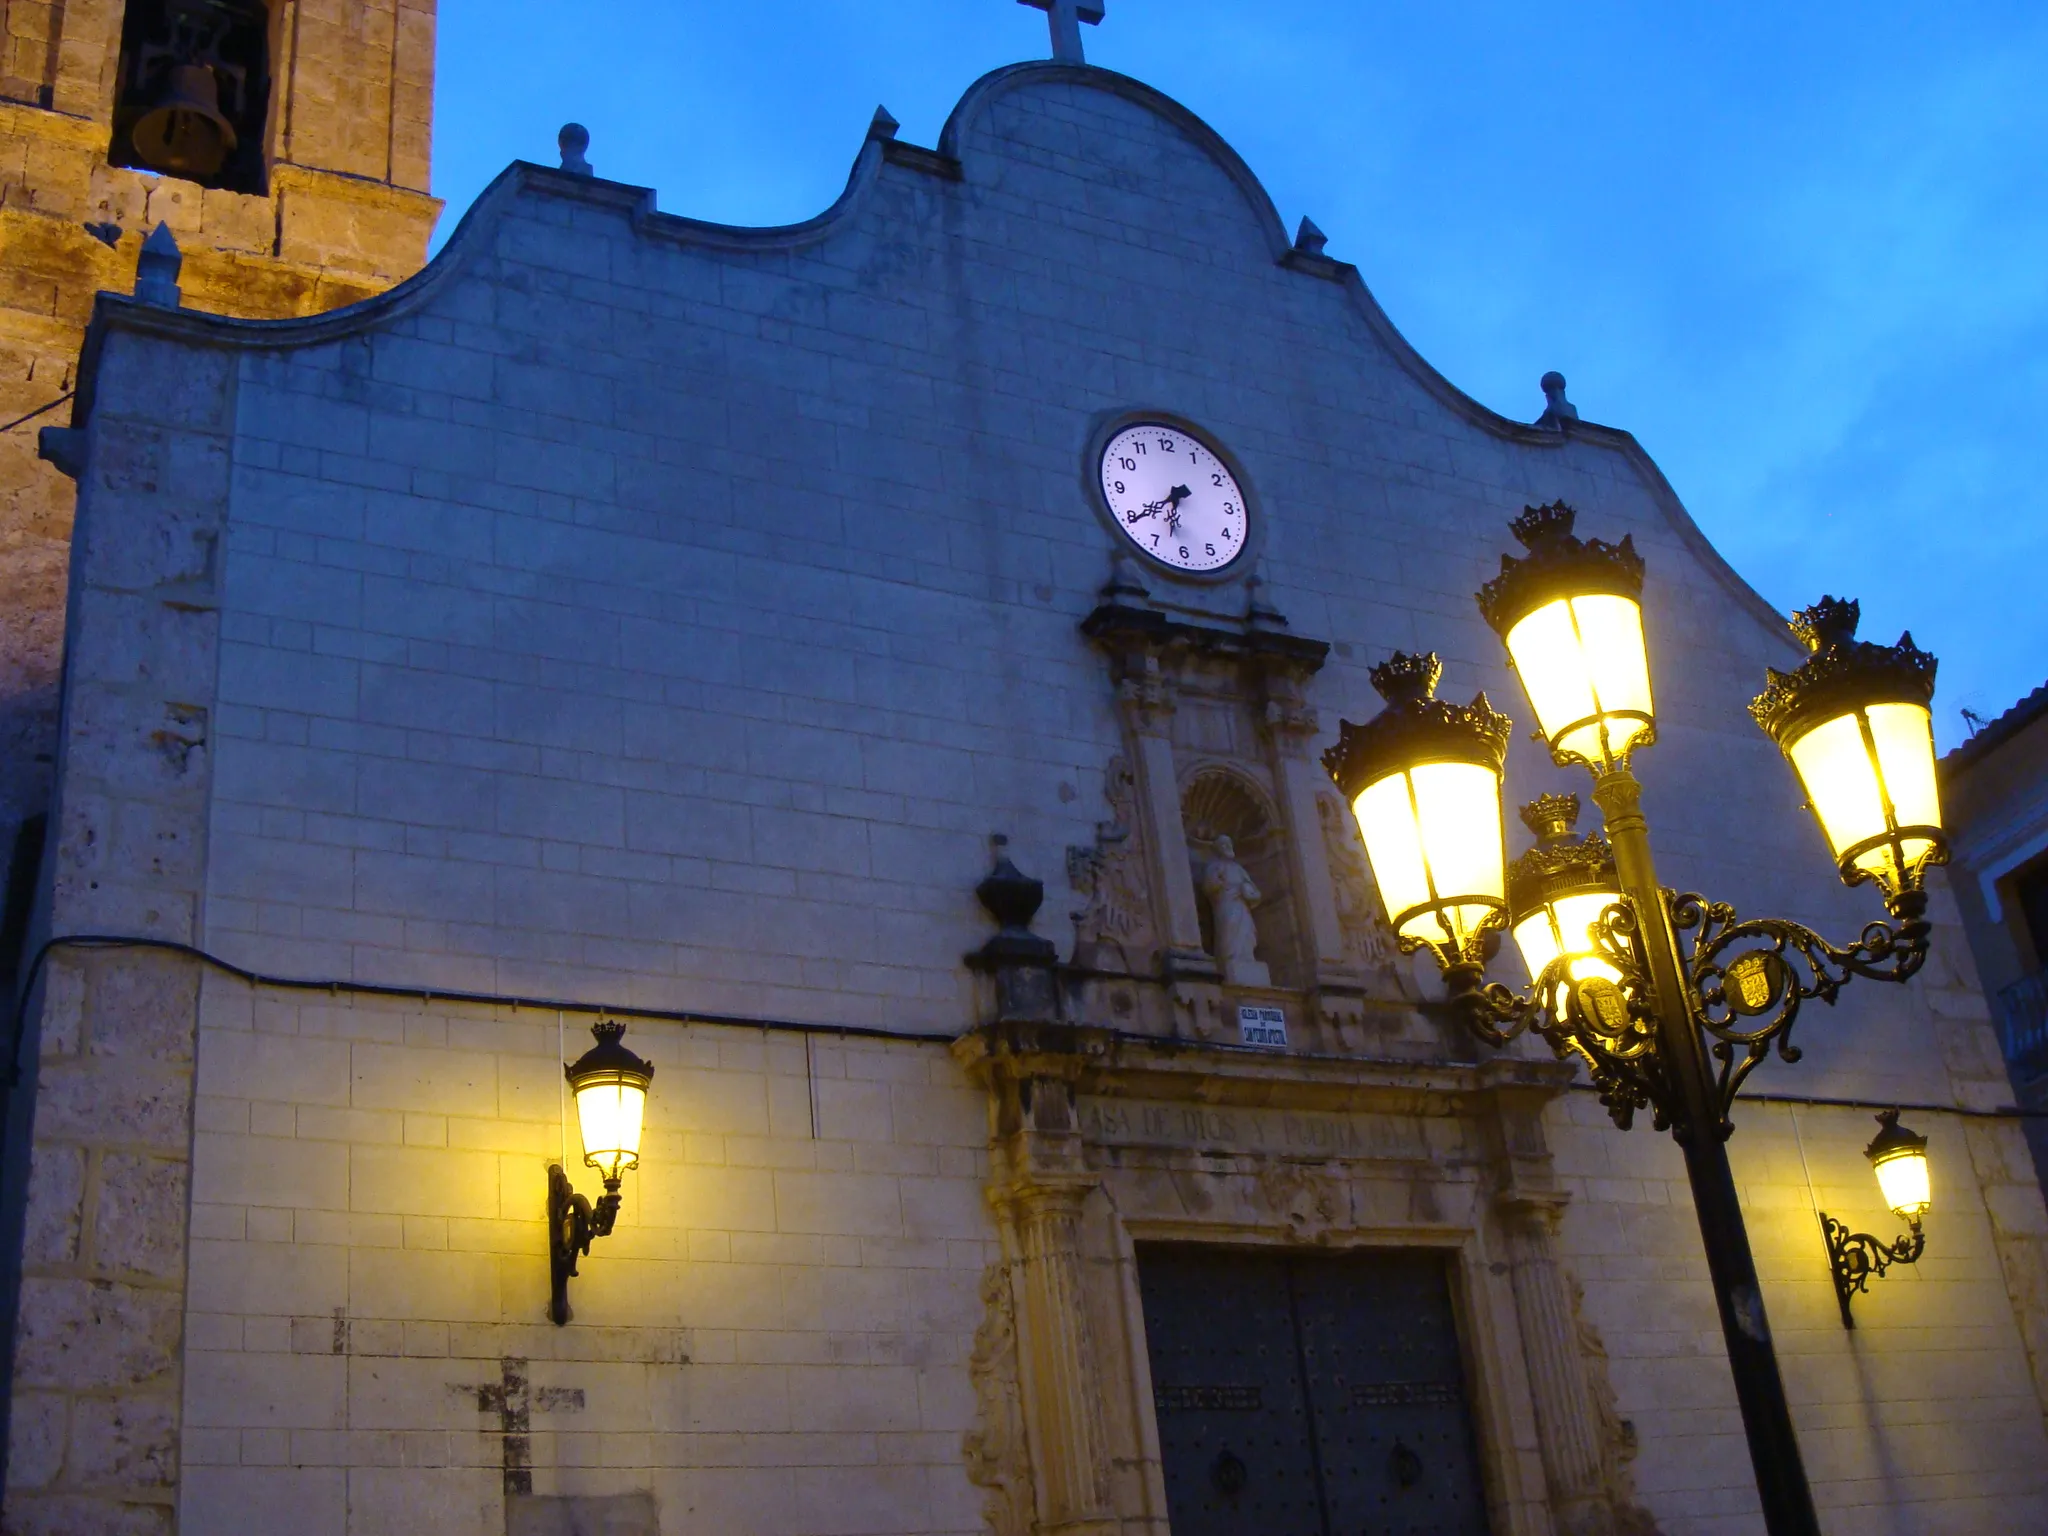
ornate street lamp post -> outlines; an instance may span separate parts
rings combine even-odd
[[[1531,1028],[1560,1055],[1578,1058],[1621,1129],[1646,1106],[1683,1149],[1767,1525],[1773,1536],[1819,1536],[1817,1522],[1785,1396],[1725,1145],[1734,1095],[1770,1049],[1795,1062],[1790,1033],[1804,999],[1831,1002],[1854,976],[1903,983],[1920,968],[1928,947],[1924,869],[1948,856],[1936,801],[1930,710],[1935,661],[1904,636],[1891,648],[1855,640],[1857,605],[1826,598],[1791,621],[1811,655],[1793,674],[1772,671],[1750,711],[1791,760],[1848,884],[1876,883],[1892,921],[1870,923],[1848,948],[1782,918],[1740,918],[1730,906],[1659,885],[1630,754],[1657,739],[1640,604],[1644,564],[1627,537],[1618,546],[1575,537],[1573,509],[1561,503],[1526,510],[1510,527],[1527,550],[1477,595],[1483,615],[1504,641],[1555,763],[1588,768],[1607,836],[1574,839],[1577,797],[1545,796],[1523,811],[1540,843],[1509,867],[1503,861],[1501,783],[1509,725],[1481,695],[1464,707],[1435,699],[1437,657],[1397,654],[1370,674],[1387,707],[1363,726],[1346,722],[1324,762],[1355,812],[1402,950],[1428,949],[1445,973],[1451,1007],[1480,1036],[1498,1045]],[[1501,928],[1511,928],[1535,978],[1528,997],[1484,977]]]

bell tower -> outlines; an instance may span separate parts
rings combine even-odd
[[[158,223],[168,224],[184,255],[181,283],[187,307],[250,318],[286,318],[338,307],[383,290],[420,268],[441,205],[429,192],[436,0],[0,0],[0,423],[61,401],[68,390],[96,290],[130,290],[142,241]],[[64,406],[0,434],[0,872],[11,866],[23,822],[41,811],[49,789],[73,485],[36,456],[37,428],[67,421]],[[14,959],[0,951],[0,983]]]

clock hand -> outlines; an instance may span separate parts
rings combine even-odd
[[[1166,508],[1167,518],[1167,526],[1169,533],[1177,532],[1180,522],[1178,510],[1179,504],[1193,493],[1185,486],[1176,485],[1172,488],[1167,499],[1162,505]]]
[[[1134,523],[1143,517],[1155,515],[1161,511],[1170,508],[1171,498],[1165,500],[1144,504],[1138,512],[1126,514],[1127,521]]]

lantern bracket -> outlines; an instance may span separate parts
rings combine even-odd
[[[1728,1115],[1746,1078],[1773,1049],[1787,1063],[1799,1061],[1802,1052],[1790,1039],[1802,1002],[1815,998],[1832,1007],[1844,986],[1856,978],[1903,984],[1918,972],[1927,957],[1931,926],[1925,919],[1925,892],[1901,892],[1887,903],[1896,926],[1879,920],[1867,924],[1854,944],[1839,947],[1804,925],[1774,917],[1740,918],[1732,906],[1692,893],[1666,892],[1666,901],[1683,960],[1696,1022],[1712,1038],[1719,1133],[1725,1138],[1733,1129]]]
[[[549,1164],[548,1209],[552,1295],[549,1310],[550,1320],[559,1327],[567,1324],[573,1315],[568,1299],[568,1281],[577,1275],[577,1259],[588,1254],[593,1240],[612,1234],[621,1202],[620,1179],[615,1176],[605,1181],[605,1193],[595,1204],[575,1190],[561,1163]]]
[[[1573,978],[1569,956],[1551,961],[1525,996],[1498,982],[1485,983],[1482,967],[1465,963],[1446,971],[1449,1007],[1469,1030],[1492,1045],[1503,1046],[1527,1030],[1545,1041],[1557,1058],[1582,1061],[1601,1101],[1619,1125],[1627,1129],[1636,1110],[1657,1105],[1657,1128],[1666,1127],[1664,1083],[1657,1052],[1654,1016],[1647,1004],[1646,971],[1633,942],[1636,924],[1632,910],[1623,902],[1608,908],[1592,928],[1596,955],[1621,977],[1619,984],[1603,977]]]
[[[1855,1328],[1850,1299],[1857,1292],[1867,1293],[1869,1279],[1883,1276],[1893,1264],[1913,1264],[1924,1254],[1925,1234],[1918,1218],[1909,1221],[1909,1231],[1888,1244],[1868,1233],[1851,1233],[1845,1224],[1822,1212],[1819,1216],[1830,1258],[1831,1273],[1845,1330]]]
[[[1731,1106],[1747,1078],[1774,1049],[1789,1064],[1802,1056],[1790,1037],[1802,1003],[1811,998],[1833,1005],[1843,987],[1856,977],[1903,984],[1919,970],[1927,955],[1930,931],[1923,892],[1904,892],[1889,902],[1893,923],[1872,921],[1852,945],[1839,947],[1805,926],[1779,918],[1740,918],[1731,905],[1665,889],[1663,895],[1689,994],[1683,1005],[1710,1042],[1716,1133],[1724,1139],[1732,1133]],[[1590,929],[1595,954],[1619,979],[1574,980],[1563,957],[1548,966],[1526,995],[1485,979],[1483,966],[1467,962],[1445,968],[1449,1008],[1472,1033],[1498,1048],[1526,1031],[1542,1037],[1558,1058],[1582,1061],[1601,1100],[1620,1129],[1629,1129],[1638,1110],[1651,1109],[1657,1130],[1670,1129],[1679,1106],[1665,1076],[1637,914],[1626,899],[1608,907]]]

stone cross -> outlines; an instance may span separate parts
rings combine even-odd
[[[1019,0],[1020,4],[1029,5],[1047,12],[1054,60],[1081,65],[1086,62],[1080,32],[1081,23],[1100,24],[1105,16],[1105,0]]]

